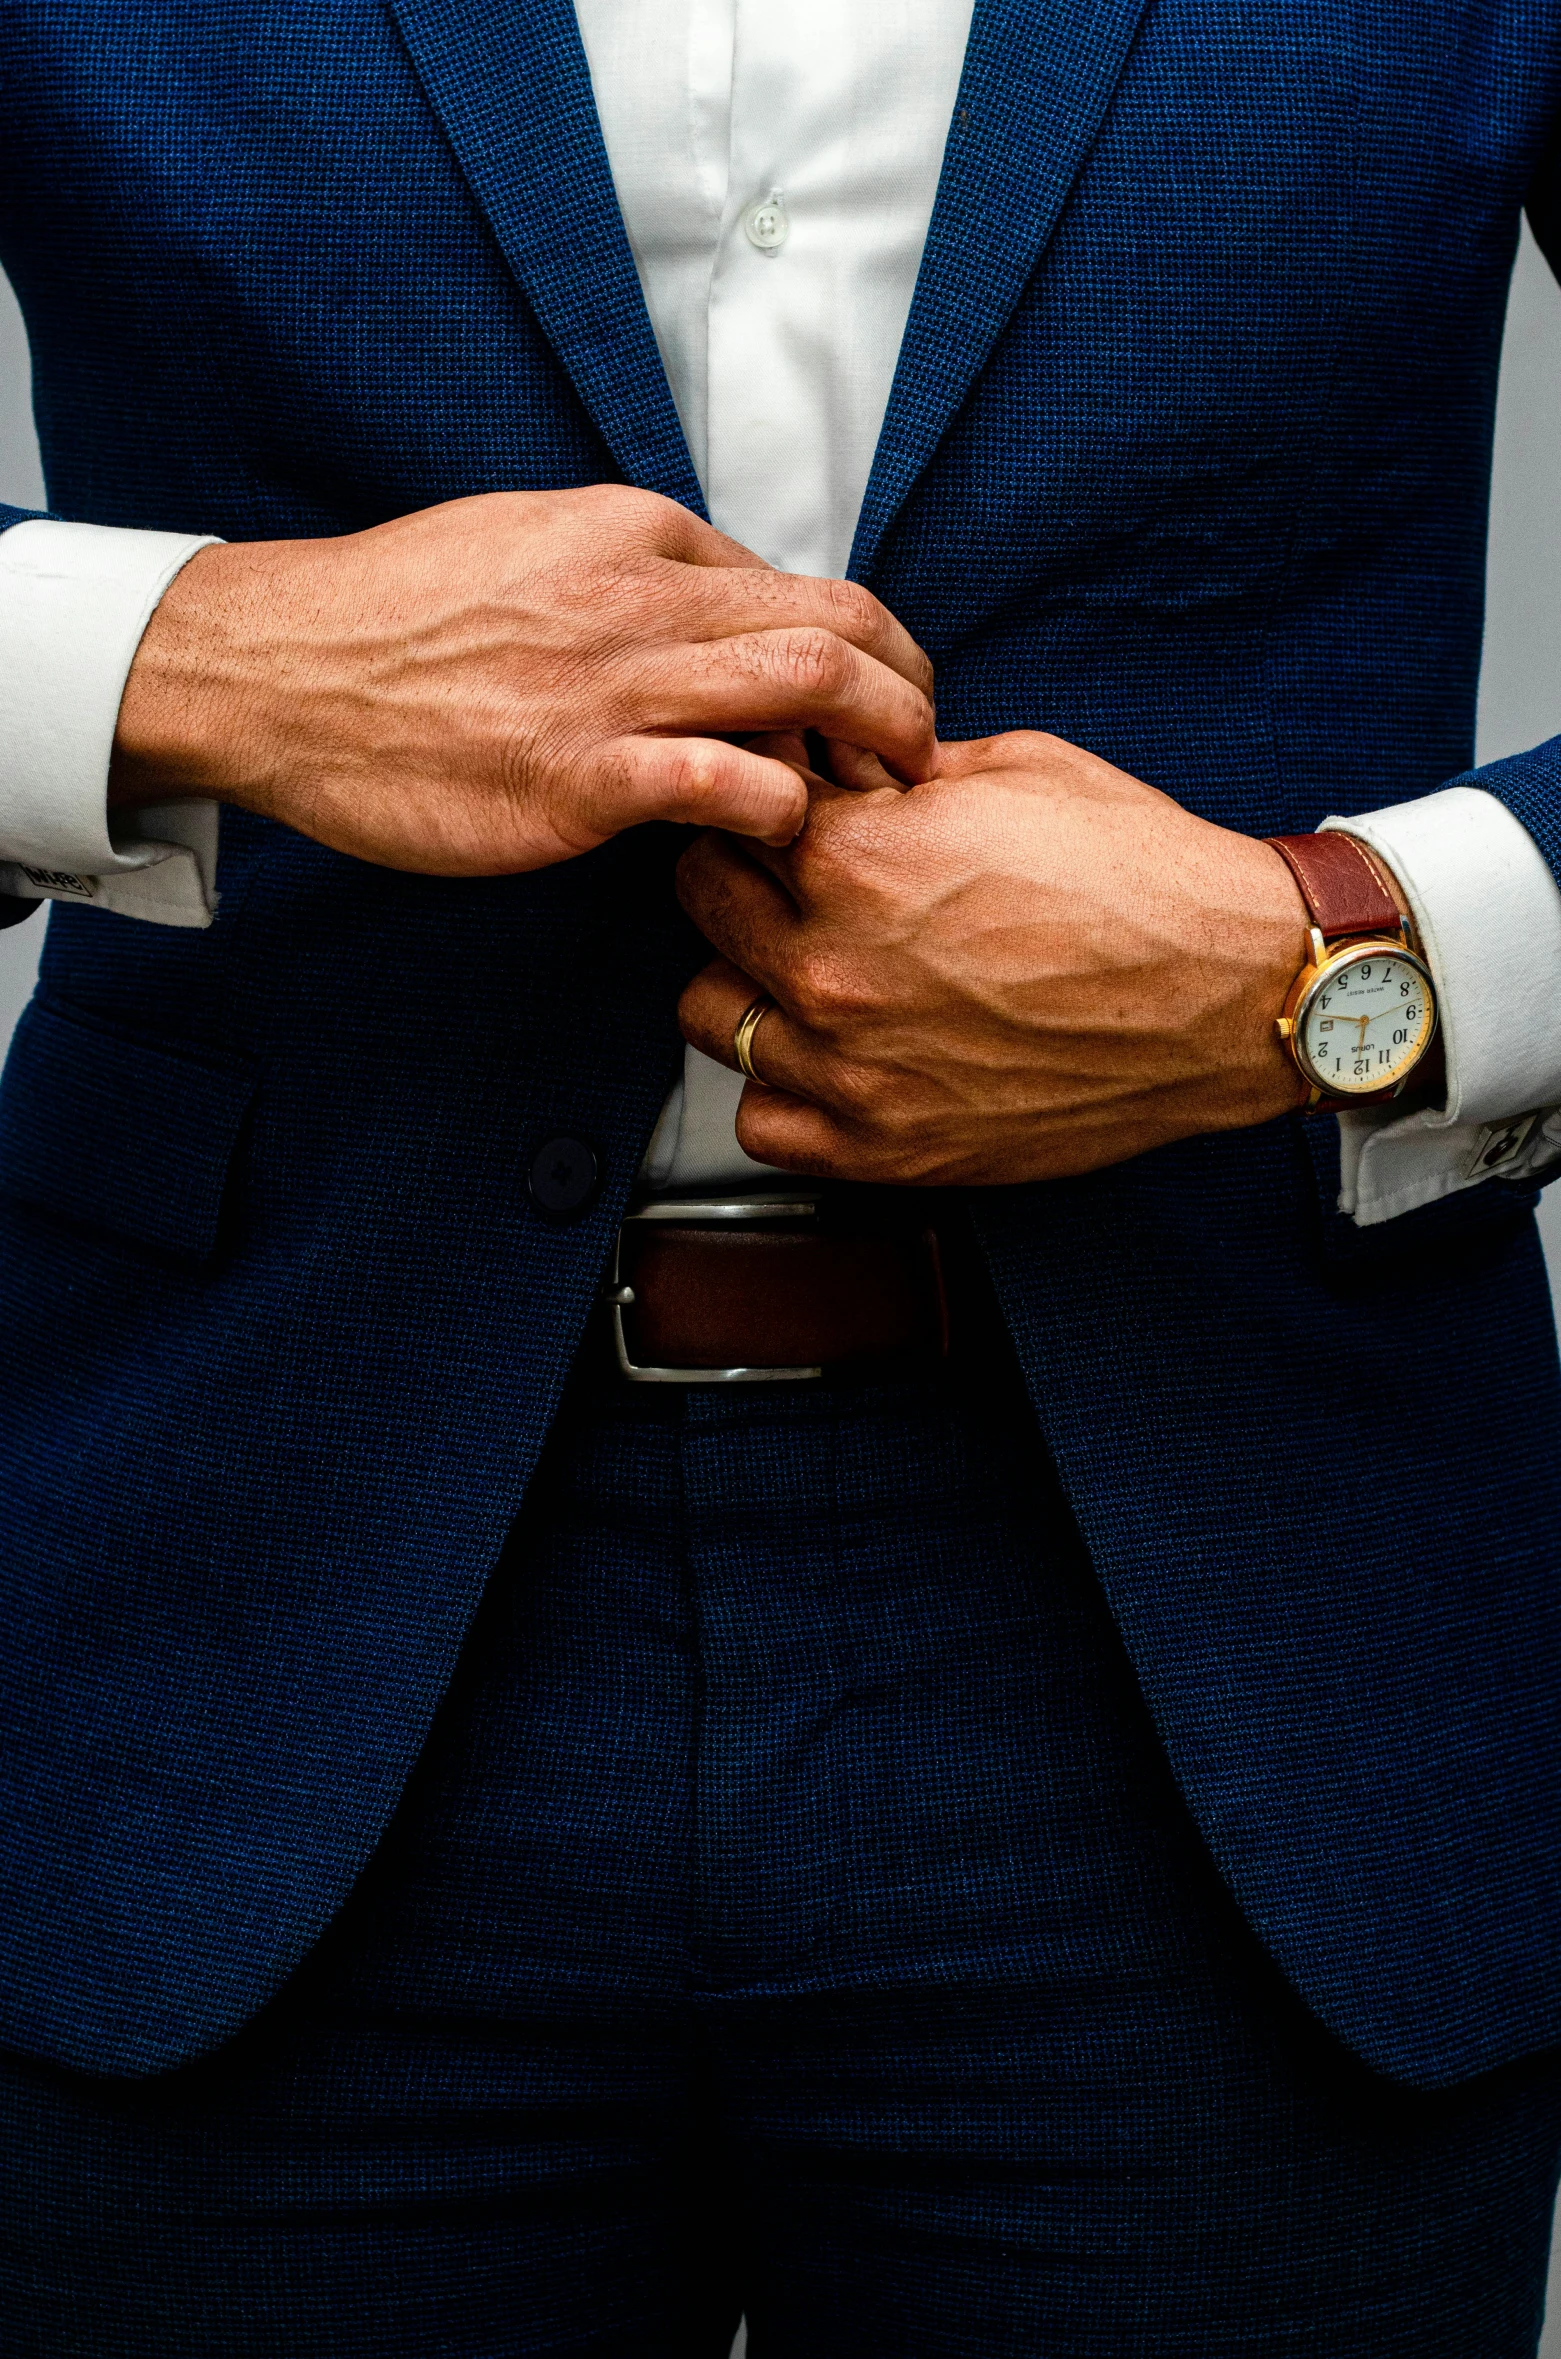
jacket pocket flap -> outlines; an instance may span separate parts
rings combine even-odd
[[[175,1050],[99,1029],[35,997],[19,1021],[0,1082],[0,1193],[190,1260],[206,1260],[216,1249],[223,1192],[238,1133],[259,1078],[254,1068],[216,1053]]]

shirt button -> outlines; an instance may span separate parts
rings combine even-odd
[[[534,1205],[545,1217],[567,1219],[582,1214],[595,1196],[598,1179],[598,1161],[589,1143],[575,1136],[560,1135],[544,1141],[533,1157],[528,1175],[529,1191]]]
[[[779,190],[774,190],[769,195],[750,206],[743,217],[743,228],[750,243],[758,250],[767,255],[777,254],[787,241],[790,225],[788,216]]]

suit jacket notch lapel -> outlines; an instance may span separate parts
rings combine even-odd
[[[976,0],[970,38],[929,234],[883,428],[857,531],[850,568],[853,578],[868,577],[892,522],[989,356],[1055,226],[1108,107],[1148,0]]]
[[[617,201],[571,0],[389,0],[412,61],[464,174],[534,314],[627,479],[704,513],[704,505],[658,352]]]

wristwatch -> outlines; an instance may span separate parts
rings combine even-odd
[[[1295,875],[1310,916],[1310,955],[1293,982],[1277,1021],[1279,1033],[1307,1086],[1306,1108],[1334,1110],[1384,1102],[1398,1097],[1423,1064],[1438,1029],[1436,991],[1416,941],[1412,922],[1383,870],[1362,843],[1344,833],[1331,833],[1268,838]]]

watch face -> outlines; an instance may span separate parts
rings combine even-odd
[[[1363,945],[1329,961],[1308,991],[1295,1017],[1295,1041],[1303,1066],[1323,1091],[1332,1096],[1369,1095],[1405,1080],[1428,1046],[1435,1028],[1434,1000],[1426,970],[1418,959],[1392,946]]]

